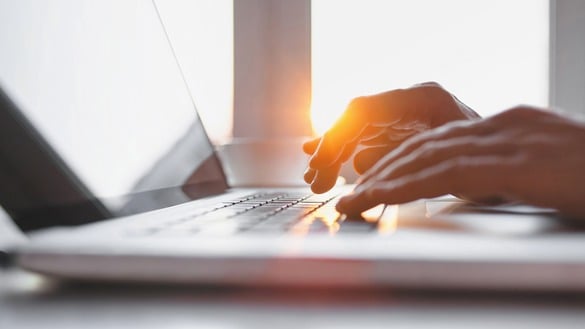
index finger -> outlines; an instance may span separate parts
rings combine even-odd
[[[306,154],[310,155],[314,154],[321,140],[321,138],[319,137],[303,143],[303,150]]]

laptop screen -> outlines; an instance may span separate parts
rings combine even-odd
[[[75,0],[20,1],[0,1],[0,49],[0,86],[82,183],[115,214],[127,214],[167,206],[221,191],[227,186],[223,173],[199,118],[154,3],[149,0]]]

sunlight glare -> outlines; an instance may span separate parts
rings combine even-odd
[[[398,88],[402,88],[426,81],[438,82],[484,116],[493,114],[518,104],[548,105],[548,76],[549,0],[485,0],[481,1],[449,0],[442,1],[428,0],[313,0],[312,5],[312,70],[313,92],[312,117],[314,132],[319,135],[325,132],[342,112],[352,98]]]

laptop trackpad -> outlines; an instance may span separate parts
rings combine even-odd
[[[572,229],[559,220],[554,210],[517,204],[511,204],[496,206],[475,205],[455,198],[441,198],[399,206],[396,213],[384,216],[387,221],[390,217],[394,217],[396,229],[434,230],[466,233],[511,236],[526,236],[570,230]]]

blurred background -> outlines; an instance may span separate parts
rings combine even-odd
[[[310,25],[312,92],[311,121],[315,134],[321,134],[342,111],[351,98],[428,81],[437,81],[483,115],[490,115],[521,103],[547,106],[549,99],[549,0],[481,0],[477,1],[453,0],[312,0],[310,4]],[[213,140],[219,144],[232,138],[234,82],[233,78],[234,6],[232,0],[161,0],[157,1],[176,48],[203,120]],[[276,110],[268,107],[265,111]]]
[[[215,145],[273,140],[290,141],[290,149],[298,153],[299,141],[323,133],[340,114],[352,98],[427,81],[437,81],[484,117],[519,104],[560,107],[571,111],[585,113],[585,43],[582,39],[585,29],[585,3],[578,0],[442,0],[155,0],[161,16],[206,129]],[[0,0],[0,15],[0,39],[20,44],[51,21],[75,7],[75,0]],[[112,20],[102,22],[104,27],[113,30],[123,20],[115,15],[127,3],[113,1],[109,10]],[[54,113],[38,110],[39,121],[59,121]],[[0,55],[1,63],[17,62],[6,49]],[[159,122],[163,113],[145,115],[154,123]],[[0,82],[9,77],[12,67],[0,72]],[[92,12],[84,12],[86,16],[79,19],[92,19]],[[170,118],[166,118],[170,131],[174,125]]]

